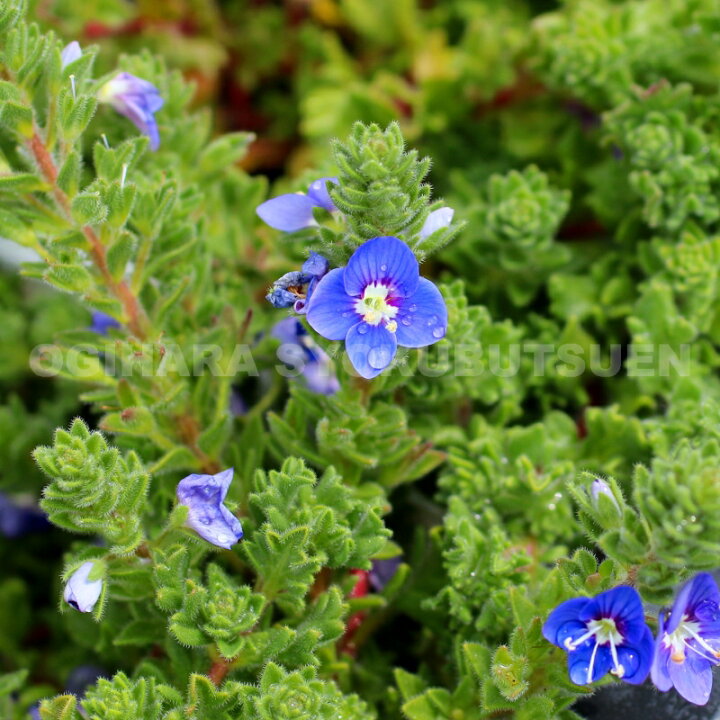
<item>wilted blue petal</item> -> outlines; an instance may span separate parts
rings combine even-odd
[[[428,216],[420,232],[420,237],[424,239],[438,230],[449,226],[452,221],[454,210],[448,207],[443,207],[431,212]]]
[[[226,507],[223,503],[233,476],[233,468],[213,475],[191,474],[179,482],[177,489],[177,497],[180,504],[188,507],[187,525],[203,538],[214,545],[228,549],[242,538],[243,534],[241,523]]]
[[[345,269],[337,268],[332,270],[319,282],[310,299],[307,309],[307,318],[311,327],[324,337],[330,340],[343,340],[352,326],[358,323],[361,318],[355,309],[356,298],[350,297],[345,289],[344,278]]]
[[[320,279],[328,272],[329,266],[328,260],[323,256],[315,252],[311,252],[309,257],[303,264],[301,269],[304,274]]]
[[[93,580],[89,580],[88,577],[94,566],[95,562],[89,561],[83,564],[71,575],[66,584],[63,595],[64,600],[70,605],[81,612],[87,613],[92,611],[96,604],[101,594],[103,583],[102,579]]]
[[[154,114],[162,108],[164,102],[157,88],[151,83],[123,71],[103,86],[98,93],[98,100],[112,105],[116,111],[130,119],[141,132],[149,136],[151,148],[156,151],[159,146],[159,134]]]
[[[64,47],[61,53],[61,59],[63,68],[79,59],[82,55],[82,50],[80,44],[76,41],[72,41]]]
[[[265,297],[266,300],[276,308],[287,308],[293,306],[297,300],[297,295],[289,291],[274,285]]]
[[[313,216],[314,201],[306,195],[297,193],[292,193],[279,196],[266,201],[257,207],[256,212],[263,221],[272,227],[285,232],[294,232],[317,224]]]
[[[397,341],[400,346],[415,348],[423,347],[435,343],[446,335],[448,319],[446,304],[438,288],[430,281],[424,278],[420,278],[416,291],[408,297],[400,299],[398,312],[395,318],[397,325]]]
[[[417,288],[419,279],[419,268],[417,260],[409,247],[399,239],[391,236],[381,236],[369,240],[359,247],[351,257],[345,270],[344,282],[347,294],[360,297],[367,286],[373,283],[380,283],[390,288],[391,295],[395,297],[406,297],[414,293]]]
[[[338,178],[334,177],[324,177],[314,181],[309,187],[307,194],[313,201],[316,206],[321,207],[330,212],[337,210],[330,196],[328,189],[328,183],[339,184]]]
[[[350,361],[357,372],[366,379],[374,378],[390,365],[396,353],[397,347],[396,335],[381,325],[372,326],[364,322],[360,322],[349,330],[346,337],[346,348]]]

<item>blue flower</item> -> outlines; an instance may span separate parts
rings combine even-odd
[[[420,231],[420,237],[423,239],[429,236],[438,230],[449,226],[452,221],[454,213],[454,209],[447,207],[443,207],[429,213],[427,218]]]
[[[164,102],[157,88],[151,83],[126,72],[121,72],[113,79],[104,84],[98,92],[98,100],[112,105],[116,111],[128,118],[141,132],[149,137],[151,148],[157,150],[160,142],[159,133],[154,114],[162,108]]]
[[[573,684],[584,685],[597,681],[609,672],[630,684],[641,684],[649,673],[653,652],[653,640],[651,632],[645,622],[641,599],[635,589],[627,586],[621,586],[601,593],[593,598],[574,598],[563,603],[553,610],[543,626],[543,635],[550,642],[568,651],[568,671]]]
[[[369,581],[371,585],[376,592],[381,592],[394,577],[402,561],[402,556],[399,555],[391,558],[379,559],[372,560],[372,567],[369,573]]]
[[[70,577],[67,582],[64,590],[63,597],[66,602],[77,610],[84,613],[91,612],[95,606],[100,596],[102,590],[103,582],[102,578],[94,580],[87,579],[96,563],[89,561],[81,565]]]
[[[294,193],[286,194],[270,199],[257,207],[256,212],[263,221],[272,227],[287,232],[293,232],[317,225],[313,215],[313,208],[320,207],[332,213],[337,210],[331,198],[327,188],[328,183],[338,184],[338,179],[334,177],[323,177],[310,184],[307,194],[301,193]]]
[[[399,239],[388,235],[369,240],[357,249],[345,267],[332,270],[319,282],[308,305],[307,315],[309,324],[320,334],[330,340],[345,340],[347,353],[353,366],[362,377],[372,379],[391,364],[398,346],[417,348],[432,344],[444,337],[447,327],[447,310],[441,294],[433,283],[419,276],[418,262],[410,248]]]
[[[712,686],[712,667],[720,662],[720,593],[713,577],[707,573],[700,573],[682,587],[675,600],[671,613],[667,619],[664,611],[660,613],[658,632],[651,672],[652,681],[663,693],[673,687],[687,700],[698,705],[707,704]]]
[[[91,331],[101,335],[106,335],[109,329],[121,327],[121,324],[114,318],[104,313],[97,311],[92,311],[92,322],[90,328]]]
[[[302,266],[301,271],[291,271],[275,281],[266,298],[274,307],[279,308],[293,307],[296,313],[302,313],[306,312],[307,303],[319,281],[328,271],[329,264],[326,258],[316,252],[311,252],[309,257]]]
[[[29,533],[48,530],[51,526],[45,513],[33,505],[16,501],[0,491],[0,533],[7,538],[17,538]]]
[[[233,467],[214,475],[192,474],[180,481],[177,488],[177,497],[179,504],[189,507],[186,524],[205,540],[219,547],[229,549],[243,537],[243,530],[240,522],[223,503],[233,478]]]
[[[81,47],[77,41],[72,41],[64,47],[61,54],[62,69],[63,68],[79,59],[82,55],[82,51]]]
[[[329,357],[317,344],[307,332],[301,323],[295,317],[289,317],[276,324],[272,331],[272,336],[280,340],[284,344],[279,348],[278,356],[283,362],[300,371],[308,389],[318,394],[331,395],[340,390],[340,385],[332,369],[332,363]]]

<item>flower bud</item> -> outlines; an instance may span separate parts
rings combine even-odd
[[[63,597],[66,602],[77,610],[84,613],[91,612],[94,608],[100,596],[102,590],[103,582],[102,578],[95,580],[89,580],[89,576],[95,564],[94,562],[88,561],[81,565],[71,576],[67,582],[64,590]]]

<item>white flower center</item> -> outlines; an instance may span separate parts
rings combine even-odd
[[[589,639],[594,638],[595,643],[587,671],[586,682],[591,684],[597,651],[600,645],[609,644],[613,663],[611,673],[622,679],[625,673],[625,667],[619,663],[617,652],[617,646],[623,642],[623,636],[619,631],[613,618],[602,618],[597,620],[592,620],[586,624],[587,632],[575,639],[568,638],[563,642],[568,652],[572,652]]]
[[[361,298],[356,301],[355,309],[363,318],[364,322],[369,325],[376,326],[382,322],[386,323],[385,327],[391,332],[395,332],[397,328],[397,323],[394,319],[398,312],[398,308],[388,303],[389,288],[381,283],[372,283],[366,287]]]
[[[700,623],[688,620],[688,615],[684,615],[677,628],[671,633],[664,632],[662,640],[665,648],[671,650],[671,660],[676,663],[681,664],[685,661],[686,656],[684,651],[688,648],[704,658],[716,664],[720,658],[720,651],[713,648],[699,635]],[[705,653],[702,652],[689,643],[693,638]]]

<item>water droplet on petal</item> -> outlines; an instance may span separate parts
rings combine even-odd
[[[386,264],[382,264],[380,267],[380,270],[383,272],[387,271],[387,266]]]
[[[374,369],[383,369],[389,365],[392,358],[392,354],[389,348],[383,346],[381,347],[371,348],[368,354],[368,364]]]
[[[342,317],[346,318],[350,316],[352,313],[352,311],[346,311],[342,313]]]
[[[417,308],[417,304],[413,304],[409,306],[408,311],[411,313],[416,312]]]
[[[434,315],[427,320],[427,326],[431,327],[437,324],[438,320],[438,316]]]
[[[412,318],[408,316],[405,316],[401,318],[401,324],[407,327],[411,325],[412,319]]]
[[[358,328],[358,334],[365,335],[368,331],[369,327],[366,323],[362,323]]]
[[[436,327],[432,332],[433,337],[439,339],[440,339],[445,336],[446,329],[443,327]]]

